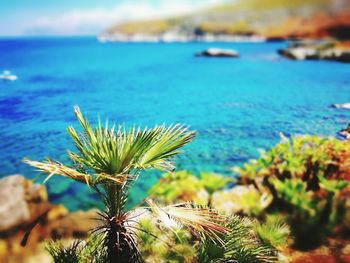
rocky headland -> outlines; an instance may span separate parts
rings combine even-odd
[[[99,35],[98,39],[102,42],[114,41],[121,42],[171,42],[204,41],[208,42],[217,41],[260,41],[271,40],[271,41],[295,38],[305,38],[316,39],[333,38],[341,40],[350,39],[350,2],[346,0],[263,0],[240,0],[236,1],[229,1],[225,4],[217,5],[185,15],[165,18],[140,21],[121,22],[111,26]]]

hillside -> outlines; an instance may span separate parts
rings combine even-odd
[[[259,36],[271,38],[310,37],[314,38],[327,37],[329,36],[342,39],[350,39],[350,1],[346,0],[243,0],[238,0],[231,3],[210,8],[186,16],[144,21],[129,22],[113,25],[100,35],[100,36],[124,40],[136,40],[140,39],[159,40],[181,40],[202,39],[207,40],[232,36]]]

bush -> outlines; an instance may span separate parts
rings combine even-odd
[[[152,187],[149,189],[148,194],[152,197],[154,197],[167,204],[172,203],[176,201],[192,201],[197,204],[206,205],[211,205],[211,196],[214,192],[219,190],[226,186],[229,182],[233,182],[231,178],[226,178],[221,175],[213,173],[200,173],[199,177],[195,176],[194,174],[189,171],[179,171],[175,172],[163,174],[162,178]]]
[[[303,137],[294,137],[289,140],[285,138],[268,152],[263,152],[259,159],[250,161],[241,168],[234,169],[240,174],[240,184],[253,185],[263,193],[269,192],[274,199],[267,211],[279,211],[286,214],[292,228],[292,232],[295,237],[295,245],[300,248],[310,248],[321,244],[329,236],[347,228],[343,221],[346,210],[346,203],[349,198],[350,191],[349,187],[350,175],[350,143],[339,141],[333,138],[325,138],[309,136]]]
[[[289,235],[288,229],[285,225],[263,226],[257,221],[246,217],[232,216],[228,225],[231,233],[223,236],[223,244],[216,243],[209,239],[203,241],[204,245],[200,249],[198,257],[198,262],[204,263],[225,262],[251,263],[270,262],[278,262],[278,251],[273,244],[272,237],[279,233],[283,236],[283,240],[287,239]]]

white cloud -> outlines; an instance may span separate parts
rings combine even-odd
[[[156,3],[152,3],[146,0],[142,0],[136,1],[134,0],[121,3],[112,8],[98,7],[91,9],[78,9],[65,12],[61,14],[37,17],[34,21],[28,22],[24,31],[27,33],[38,34],[67,35],[74,35],[78,34],[82,35],[87,34],[95,34],[116,22],[143,19],[157,18],[189,13],[204,6],[222,2],[225,0],[203,0],[199,1],[181,0],[174,0],[160,1]]]

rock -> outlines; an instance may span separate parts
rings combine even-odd
[[[82,238],[86,237],[89,231],[94,228],[98,225],[98,221],[93,219],[99,218],[97,209],[93,209],[88,211],[80,211],[74,212],[60,218],[58,218],[52,222],[49,222],[47,229],[51,234],[52,238]]]
[[[195,54],[197,57],[230,57],[235,58],[239,57],[239,53],[237,51],[228,49],[210,48],[208,49],[203,51]]]
[[[5,258],[7,262],[11,263],[44,262],[52,262],[51,258],[44,248],[46,242],[55,238],[72,239],[87,238],[89,231],[98,225],[98,221],[92,219],[99,217],[97,216],[98,210],[80,211],[70,213],[63,205],[51,205],[48,200],[48,195],[45,186],[34,184],[31,181],[20,175],[16,175],[3,178],[0,181],[0,261]],[[33,226],[33,221],[35,224],[39,217],[41,221],[32,229],[24,247],[23,238],[29,226]]]
[[[346,51],[342,52],[338,57],[337,60],[343,62],[350,62],[350,51]]]
[[[350,62],[350,47],[346,47],[342,46],[338,43],[318,43],[307,41],[309,42],[299,42],[291,43],[287,48],[283,49],[279,49],[277,52],[282,56],[295,60],[327,60],[343,62]]]
[[[340,130],[338,133],[339,136],[346,140],[350,140],[350,124],[348,124],[348,126],[344,129]]]
[[[47,215],[47,220],[48,222],[52,222],[59,219],[64,217],[68,215],[69,213],[69,212],[66,207],[65,207],[62,205],[56,205],[51,208]]]
[[[295,47],[293,48],[282,49],[278,50],[278,52],[279,54],[288,58],[296,60],[316,59],[318,59],[318,55],[316,50],[311,48],[297,47]]]
[[[0,239],[0,259],[3,258],[4,258],[4,257],[7,253],[8,249],[6,240],[2,239]]]
[[[350,103],[346,103],[342,104],[333,104],[332,107],[338,109],[350,109]]]
[[[44,186],[34,184],[20,175],[16,175],[7,177],[0,180],[0,232],[6,232],[18,227],[23,227],[31,223],[48,210],[50,206],[46,190]]]

